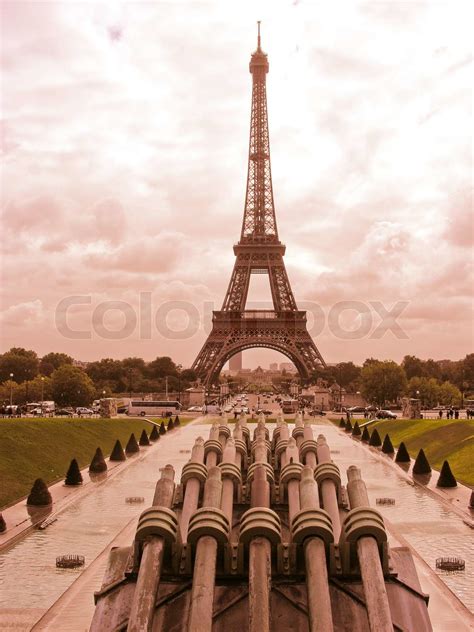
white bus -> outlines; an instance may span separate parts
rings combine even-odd
[[[151,416],[168,417],[180,413],[182,407],[179,401],[154,401],[138,400],[132,399],[128,406],[127,414],[130,416]]]

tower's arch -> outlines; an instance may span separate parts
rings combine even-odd
[[[227,361],[236,354],[243,351],[255,348],[265,348],[273,350],[280,353],[291,361],[297,369],[299,376],[304,379],[308,378],[309,375],[301,359],[296,354],[292,354],[286,347],[273,343],[269,342],[253,343],[249,341],[248,342],[234,345],[234,347],[229,349],[218,357],[211,368],[209,376],[209,383],[217,381],[219,375]]]

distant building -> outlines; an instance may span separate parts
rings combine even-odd
[[[230,371],[240,371],[242,368],[242,352],[240,352],[230,358],[229,363],[229,367]]]
[[[270,371],[278,371],[278,363],[276,362],[272,363],[270,363],[269,368]]]
[[[297,373],[297,370],[295,366],[292,362],[281,362],[279,366],[280,371],[285,371],[291,373]]]

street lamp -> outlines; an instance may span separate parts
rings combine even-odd
[[[129,395],[130,401],[132,398],[132,367],[130,367],[128,371],[129,381]]]
[[[182,365],[177,365],[178,383],[178,402],[181,403],[181,377]]]
[[[44,395],[44,381],[45,379],[43,375],[41,378],[41,414],[43,417],[43,413]]]
[[[12,373],[10,373],[10,406],[12,406],[13,386],[13,380],[14,374]]]

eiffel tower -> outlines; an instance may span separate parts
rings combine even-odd
[[[248,169],[245,205],[240,241],[234,246],[235,262],[233,272],[221,310],[213,311],[212,330],[192,366],[198,377],[207,385],[216,380],[225,362],[235,354],[248,348],[263,347],[273,349],[287,356],[295,365],[302,378],[307,378],[319,368],[327,366],[307,330],[305,311],[298,310],[289,281],[284,263],[285,245],[280,242],[278,235],[273,196],[266,91],[266,75],[269,69],[268,57],[261,49],[260,22],[258,25],[258,49],[252,54],[249,68],[252,75],[252,101]],[[268,274],[274,310],[245,310],[250,280],[252,274]]]

